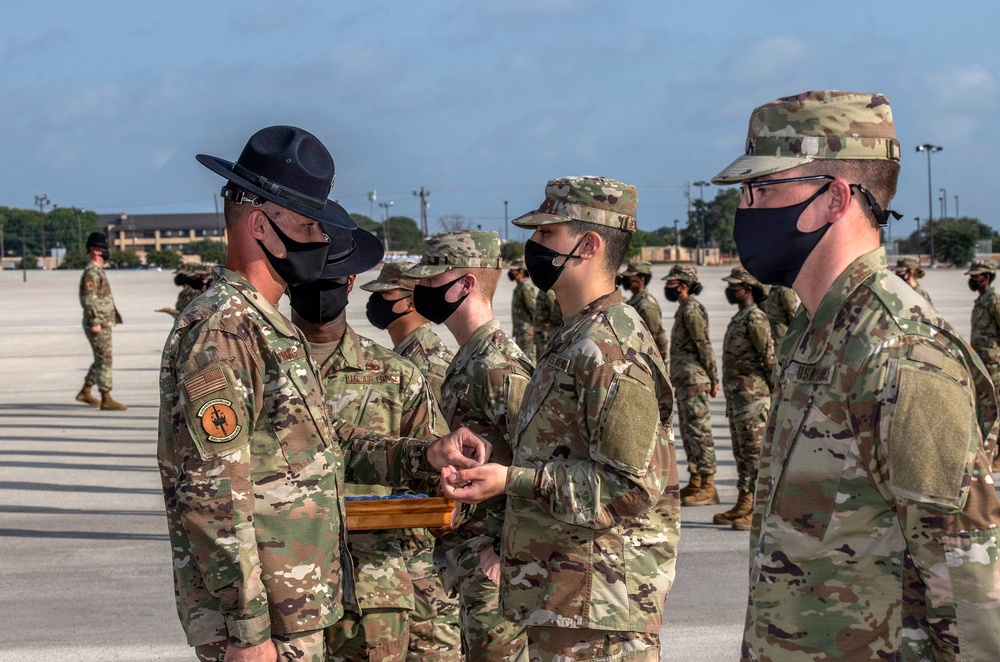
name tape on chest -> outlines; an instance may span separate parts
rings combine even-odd
[[[287,362],[299,358],[299,347],[294,346],[275,351],[275,355],[283,362]]]
[[[401,379],[399,374],[380,374],[376,375],[366,374],[352,374],[347,376],[347,383],[354,384],[375,384],[386,383],[401,384]]]

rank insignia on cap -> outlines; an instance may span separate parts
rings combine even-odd
[[[238,422],[236,413],[232,406],[232,401],[219,398],[204,403],[198,411],[198,417],[209,441],[216,443],[223,443],[233,439],[241,432],[242,427]]]

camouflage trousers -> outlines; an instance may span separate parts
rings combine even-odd
[[[84,326],[85,333],[93,352],[94,360],[89,369],[85,379],[85,386],[90,387],[96,383],[100,392],[106,392],[112,390],[112,327],[102,325],[101,332],[94,334],[89,327]]]
[[[434,554],[436,538],[425,529],[414,529],[411,536],[404,539],[404,555],[407,560],[407,568],[413,584],[415,609],[410,612],[409,629],[410,633],[407,660],[411,662],[462,662],[461,630],[459,624],[459,599],[457,594],[446,591],[439,570],[435,565]]]
[[[984,365],[988,373],[993,384],[999,400],[1000,398],[1000,363],[990,362],[984,361]],[[989,453],[993,453],[993,462],[995,468],[1000,460],[1000,452],[995,443],[984,449]]]
[[[709,403],[710,384],[675,385],[679,429],[688,463],[688,472],[704,475],[714,474],[716,470],[716,455],[711,430]]]
[[[522,350],[533,364],[536,359],[536,344],[533,330],[522,330],[514,329],[513,338],[515,342]]]
[[[758,474],[760,450],[766,427],[768,408],[763,406],[759,411],[739,415],[731,416],[729,422],[734,456],[738,473],[737,487],[740,492],[754,492]]]
[[[292,634],[274,636],[271,640],[277,650],[277,661],[282,662],[326,662],[331,659],[330,654],[334,645],[333,637],[334,633],[333,627],[320,630],[315,630]],[[213,643],[196,646],[195,651],[199,662],[224,662],[227,643],[224,639]]]
[[[346,610],[341,620],[327,629],[329,646],[327,659],[331,662],[405,662],[409,637],[409,611],[404,609],[375,609],[367,608],[362,616]]]
[[[445,567],[445,587],[457,590],[460,600],[460,621],[466,658],[467,662],[526,662],[526,640],[523,626],[518,626],[506,620],[500,611],[499,598],[499,584],[490,579],[482,569],[479,555],[482,550],[493,545],[492,536],[481,535],[472,537],[445,549],[439,564]]]
[[[589,661],[640,662],[660,662],[659,634],[650,633],[529,626],[526,631],[529,662],[566,662]]]

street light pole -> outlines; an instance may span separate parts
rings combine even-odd
[[[395,203],[392,201],[384,201],[377,204],[384,209],[385,217],[383,225],[383,231],[385,239],[385,251],[387,254],[390,250],[389,208]]]
[[[44,267],[45,248],[46,244],[45,239],[45,234],[44,221],[45,213],[44,208],[52,204],[45,193],[40,196],[36,195],[35,198],[35,204],[39,207],[40,215],[41,245],[40,256],[43,261],[43,265]]]
[[[675,264],[679,264],[679,252],[680,244],[679,240],[678,223],[678,219],[674,219],[675,241]]]
[[[935,265],[933,213],[932,186],[931,167],[931,154],[941,151],[943,147],[930,144],[922,144],[915,147],[917,152],[927,152],[928,176],[928,224],[930,233],[931,251],[931,266]]]
[[[947,193],[946,188],[942,188],[938,190],[940,190],[942,194],[942,218],[947,218]]]
[[[701,243],[703,247],[706,245],[704,218],[704,187],[711,186],[711,183],[706,181],[698,181],[693,183],[693,185],[699,187],[699,195],[701,204],[699,208],[699,217],[700,225]]]
[[[504,221],[505,239],[505,243],[509,241],[509,235],[508,228],[509,230],[508,217],[508,201],[504,200]]]
[[[920,217],[914,217],[917,225],[917,247],[918,251],[917,255],[918,259],[918,267],[921,259],[921,240],[920,225],[921,221]]]
[[[957,194],[954,196],[955,200],[955,215],[956,219],[960,217],[959,210],[959,197]]]

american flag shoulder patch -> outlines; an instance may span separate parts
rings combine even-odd
[[[189,400],[194,401],[214,392],[224,389],[228,386],[225,376],[219,363],[212,363],[205,366],[185,379],[184,384]]]

